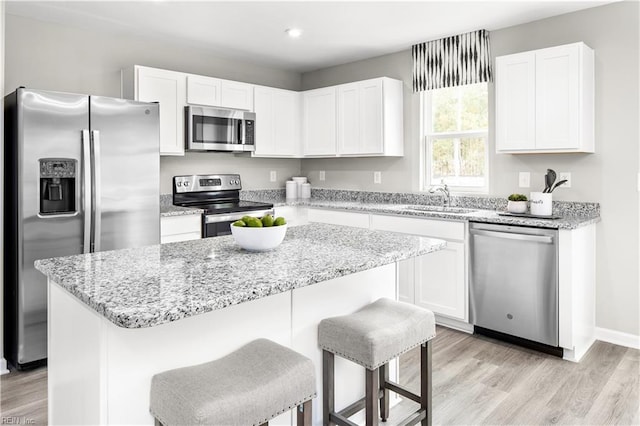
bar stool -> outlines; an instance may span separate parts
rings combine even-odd
[[[431,311],[409,304],[382,298],[352,314],[324,319],[320,322],[318,336],[319,345],[323,350],[323,425],[335,424],[349,426],[356,425],[347,418],[365,408],[366,426],[377,425],[380,417],[385,422],[389,415],[389,390],[420,404],[420,408],[405,419],[402,424],[411,425],[420,422],[424,425],[432,425],[432,377],[431,340],[435,335],[435,317]],[[365,397],[338,412],[334,411],[334,354],[366,367]],[[411,349],[421,345],[421,361],[420,396],[389,380],[388,362]],[[380,407],[380,414],[378,410],[378,399]]]
[[[224,357],[204,364],[166,371],[153,376],[151,384],[150,411],[154,417],[156,425],[267,425],[270,420],[283,413],[297,407],[297,426],[311,425],[312,414],[311,401],[316,395],[314,366],[311,360],[296,352],[266,339],[257,339]]]

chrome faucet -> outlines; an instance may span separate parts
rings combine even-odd
[[[437,192],[441,192],[442,194],[442,207],[445,208],[450,207],[451,203],[450,196],[450,192],[448,186],[445,184],[440,185],[442,186],[431,187],[428,192],[431,194],[435,194]]]

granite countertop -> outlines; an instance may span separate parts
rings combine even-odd
[[[247,252],[235,244],[232,236],[227,236],[175,243],[41,260],[35,262],[36,268],[94,310],[118,326],[128,328],[150,327],[313,284],[414,257],[444,248],[447,244],[441,240],[402,234],[325,224],[312,224],[289,228],[282,244],[273,251],[257,253]]]
[[[200,215],[205,211],[203,209],[187,207],[183,207],[172,205],[164,205],[160,204],[160,213],[161,217],[165,217],[187,215],[195,215],[193,214]]]
[[[596,203],[559,202],[554,209],[554,215],[561,216],[560,220],[556,219],[504,216],[498,215],[506,210],[506,200],[504,206],[500,205],[500,199],[495,199],[476,197],[458,197],[453,208],[466,208],[474,211],[463,213],[458,213],[443,211],[427,211],[411,210],[415,206],[425,206],[424,201],[429,201],[429,197],[411,194],[364,193],[360,195],[349,194],[345,200],[327,199],[321,197],[302,200],[290,201],[271,190],[264,191],[251,191],[244,194],[250,200],[274,203],[274,207],[283,206],[301,206],[368,213],[395,215],[406,217],[430,218],[465,221],[571,230],[600,221],[599,207]],[[330,194],[330,198],[339,198],[340,191],[326,190],[317,190],[321,196],[325,191]],[[358,191],[341,191],[350,192],[358,194]],[[438,207],[431,204],[430,207]]]

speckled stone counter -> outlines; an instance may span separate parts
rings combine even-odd
[[[285,240],[277,249],[268,252],[254,253],[240,249],[231,236],[58,258],[35,261],[36,268],[91,308],[118,326],[128,328],[141,328],[150,327],[295,289],[410,258],[444,248],[444,241],[408,235],[323,224],[288,228]]]
[[[194,214],[198,215],[202,214],[204,210],[198,208],[182,207],[173,205],[173,199],[171,194],[160,194],[160,216],[163,217],[175,216],[186,215],[192,215]]]
[[[476,210],[468,213],[457,213],[445,211],[426,211],[413,210],[412,206],[438,206],[441,201],[441,196],[426,194],[396,193],[385,193],[316,189],[312,189],[312,199],[291,201],[284,198],[284,192],[276,190],[263,190],[243,191],[241,196],[246,199],[273,203],[276,206],[303,206],[318,208],[417,217],[432,218],[524,226],[571,230],[601,221],[598,203],[566,202],[562,201],[553,203],[553,214],[562,217],[559,219],[533,218],[498,215],[506,210],[506,199],[479,197],[460,197],[452,196],[452,206]]]

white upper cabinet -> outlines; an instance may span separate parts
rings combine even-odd
[[[256,114],[256,144],[253,156],[262,157],[301,157],[301,93],[293,91],[261,86],[254,86],[254,110]]]
[[[160,132],[160,155],[184,155],[184,108],[186,104],[186,74],[172,71],[136,66],[123,72],[123,97],[140,101],[159,103]]]
[[[254,111],[254,86],[250,84],[226,80],[221,80],[221,106],[227,108],[240,109],[250,111]]]
[[[187,103],[192,104],[214,106],[219,106],[221,102],[221,80],[215,78],[193,75],[187,75]]]
[[[254,87],[250,84],[215,78],[195,75],[187,75],[187,103],[192,104],[246,110],[253,111],[254,105]]]
[[[561,46],[504,56],[496,58],[496,151],[500,153],[545,153],[594,152],[594,51],[583,43],[575,43]]]
[[[403,156],[403,122],[402,81],[385,78],[378,78],[338,86],[338,105],[337,109],[338,121],[338,154],[342,156]]]
[[[336,86],[333,87],[311,90],[303,92],[303,133],[304,147],[303,152],[305,156],[334,156],[337,154],[336,137]]]

